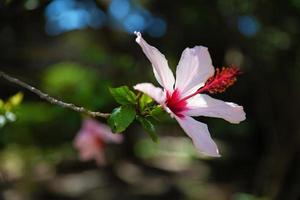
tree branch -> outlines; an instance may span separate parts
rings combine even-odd
[[[96,117],[108,118],[110,114],[108,113],[104,113],[91,111],[83,107],[77,106],[71,103],[67,103],[56,99],[43,92],[36,88],[20,80],[9,75],[2,71],[0,71],[0,76],[8,81],[18,85],[34,93],[40,97],[40,98],[45,100],[51,103],[52,104],[57,105],[61,107],[70,109],[74,111],[89,115],[89,116]]]

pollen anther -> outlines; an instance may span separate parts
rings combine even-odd
[[[217,93],[221,93],[223,92],[229,87],[235,83],[237,79],[236,80],[237,75],[241,74],[241,72],[239,69],[239,68],[233,66],[231,67],[222,67],[222,69],[217,68],[214,76],[210,77],[205,84],[204,87],[200,88],[201,92],[208,92],[212,94]]]
[[[185,101],[190,98],[196,95],[201,93],[208,92],[212,94],[224,92],[227,88],[234,84],[237,79],[235,78],[242,72],[236,67],[232,66],[230,67],[222,67],[222,69],[217,68],[214,75],[208,79],[203,87],[202,87],[192,94],[189,95],[181,99],[180,102]]]

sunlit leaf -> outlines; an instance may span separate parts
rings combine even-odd
[[[147,95],[143,93],[140,98],[139,101],[139,105],[141,110],[144,110],[147,105],[153,102],[153,99]]]
[[[135,104],[137,98],[135,94],[126,86],[119,86],[121,87],[114,88],[110,88],[110,92],[114,98],[118,103],[122,105],[131,104]]]
[[[20,105],[21,101],[22,103],[23,97],[23,93],[19,92],[18,93],[8,99],[7,103],[12,107],[16,107],[16,106]]]
[[[4,109],[4,104],[3,100],[0,99],[0,110]]]
[[[132,123],[135,118],[136,112],[134,107],[129,105],[125,105],[114,109],[111,114],[108,120],[108,123],[111,128],[113,132],[119,133],[123,131]]]

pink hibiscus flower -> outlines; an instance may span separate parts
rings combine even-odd
[[[232,123],[238,123],[245,120],[245,114],[242,107],[234,103],[221,101],[213,98],[208,95],[202,93],[207,92],[213,93],[223,91],[229,86],[233,84],[239,71],[237,68],[224,68],[215,72],[210,55],[207,48],[202,46],[196,46],[192,48],[186,48],[183,52],[176,71],[176,81],[172,72],[164,55],[155,48],[147,43],[142,37],[140,32],[135,32],[137,37],[136,41],[140,46],[152,65],[155,77],[158,82],[163,88],[156,87],[150,83],[141,83],[134,86],[135,89],[147,94],[163,107],[171,116],[175,118],[186,133],[192,140],[196,148],[204,155],[217,157],[220,156],[217,146],[210,135],[207,125],[192,118],[194,116],[204,116],[222,118]]]
[[[121,143],[123,140],[123,136],[119,134],[113,134],[108,126],[90,118],[86,118],[83,122],[82,126],[77,135],[74,141],[74,146],[79,152],[79,154],[80,160],[85,161],[91,160],[95,159],[98,165],[102,165],[105,164],[106,159],[105,158],[104,151],[106,143]]]

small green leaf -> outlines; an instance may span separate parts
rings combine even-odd
[[[151,121],[146,118],[138,116],[137,115],[137,119],[141,124],[144,129],[148,134],[153,141],[157,143],[159,138],[158,139],[158,135],[156,133],[155,128]]]
[[[4,103],[2,99],[0,99],[0,109],[3,109]]]
[[[157,105],[159,106],[155,106],[150,112],[150,115],[155,119],[158,121],[165,121],[170,119],[170,117],[168,113],[161,107],[163,106]]]
[[[14,107],[18,106],[22,101],[23,99],[23,93],[19,92],[18,93],[8,99],[8,103],[9,103]]]
[[[119,133],[123,131],[132,123],[135,118],[136,112],[134,107],[129,105],[125,105],[114,109],[111,114],[108,120],[108,123],[111,128],[113,132]]]
[[[113,88],[109,88],[110,92],[114,98],[119,104],[124,105],[131,104],[135,104],[136,102],[137,97],[136,96],[127,86],[120,86],[122,87]]]
[[[149,104],[153,102],[153,99],[147,95],[146,94],[142,94],[139,100],[139,105],[141,110],[145,110],[143,109]]]
[[[19,92],[18,93],[12,96],[8,99],[4,105],[4,110],[9,111],[15,107],[17,107],[22,102],[23,98],[23,93]]]

